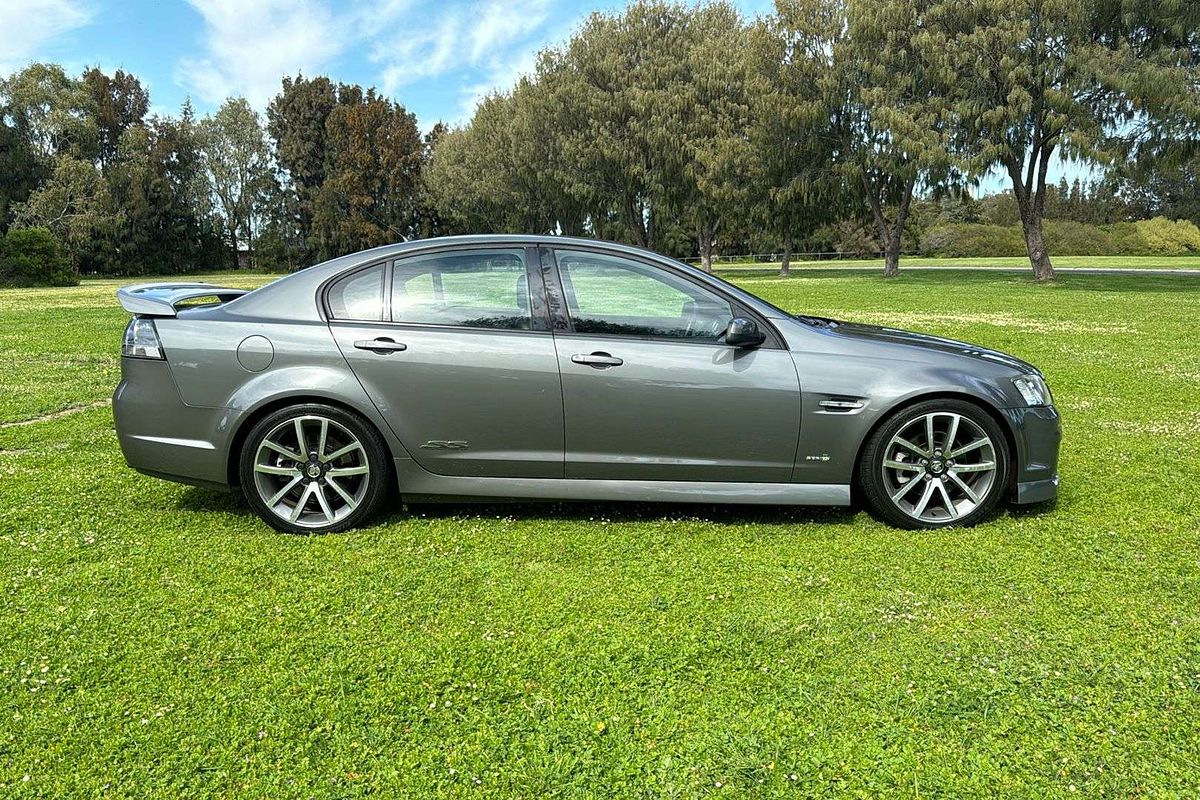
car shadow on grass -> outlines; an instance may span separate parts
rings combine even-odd
[[[607,502],[571,502],[549,501],[535,502],[515,500],[497,502],[487,501],[477,502],[453,501],[406,503],[402,513],[394,513],[390,518],[398,521],[409,516],[421,518],[448,519],[464,516],[571,522],[603,521],[608,522],[642,522],[692,520],[729,524],[851,524],[859,509],[849,507],[821,507],[680,503],[663,502],[659,503],[615,501]]]

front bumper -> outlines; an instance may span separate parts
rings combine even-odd
[[[1003,411],[1014,437],[1017,453],[1015,477],[1011,499],[1018,504],[1046,502],[1057,497],[1060,480],[1057,469],[1062,434],[1061,429],[1061,418],[1056,408],[1052,406],[1008,409]]]

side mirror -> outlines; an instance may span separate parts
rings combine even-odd
[[[756,347],[764,343],[766,339],[765,334],[761,332],[754,321],[740,317],[731,320],[725,332],[725,343],[730,346],[741,348],[749,348]]]

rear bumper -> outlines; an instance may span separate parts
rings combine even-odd
[[[166,361],[124,357],[122,361],[122,378],[113,395],[113,413],[119,444],[127,463],[137,471],[160,478],[198,485],[228,486],[226,437],[222,432],[228,429],[228,410],[191,407],[183,404]]]
[[[1004,412],[1013,432],[1017,451],[1017,459],[1012,501],[1018,504],[1046,502],[1055,498],[1059,489],[1058,460],[1062,435],[1060,414],[1054,406],[1009,409]]]

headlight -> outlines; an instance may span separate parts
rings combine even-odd
[[[162,350],[156,329],[151,319],[135,317],[126,328],[122,346],[122,356],[156,359],[163,359]]]
[[[1012,379],[1015,386],[1029,406],[1047,406],[1052,404],[1052,396],[1043,378],[1039,375],[1029,374]]]

